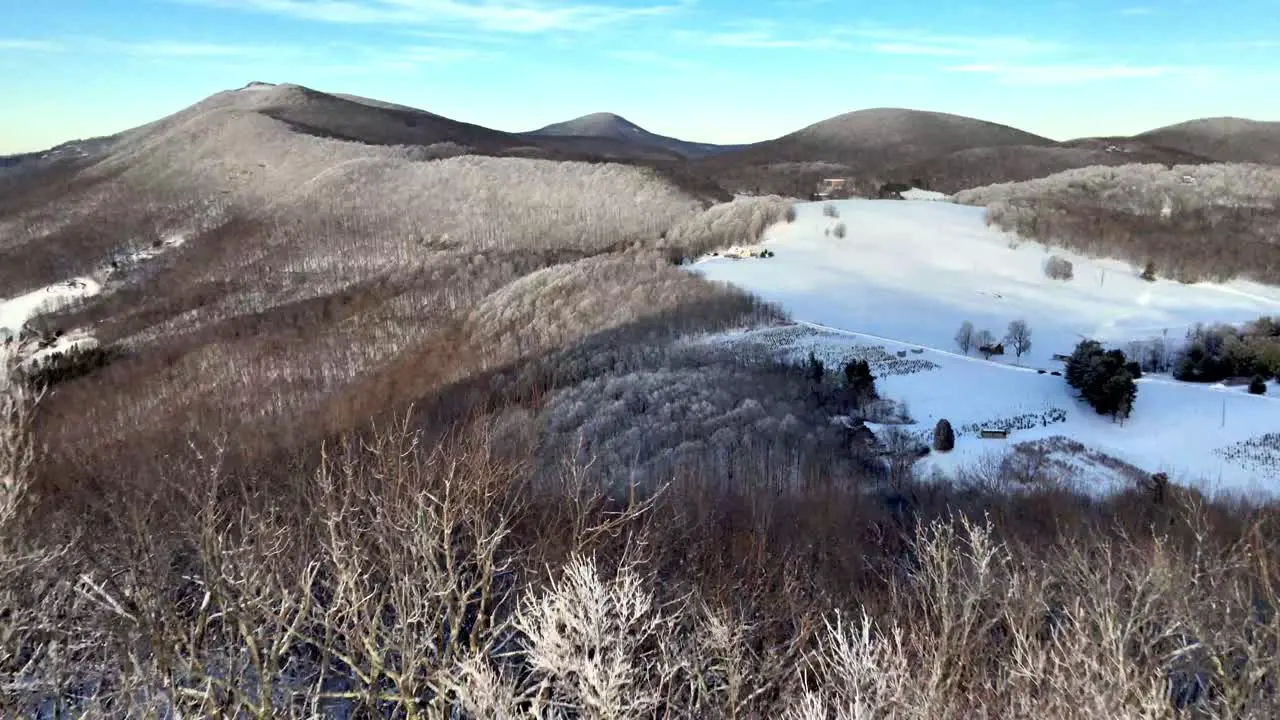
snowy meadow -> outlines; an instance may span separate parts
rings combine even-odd
[[[1150,473],[1164,472],[1179,482],[1210,490],[1269,491],[1280,466],[1280,450],[1265,438],[1280,429],[1280,397],[1246,394],[1243,388],[1182,383],[1162,374],[1141,377],[1133,416],[1120,423],[1092,411],[1056,373],[1064,370],[1062,359],[1085,337],[1123,349],[1135,342],[1158,341],[1175,353],[1197,324],[1243,323],[1280,312],[1280,288],[1244,281],[1187,284],[1163,279],[1147,280],[1129,262],[1092,258],[1045,246],[987,226],[982,208],[924,201],[846,200],[798,205],[796,221],[771,227],[759,248],[773,252],[768,258],[703,257],[692,268],[703,276],[732,283],[776,304],[818,332],[794,334],[779,347],[797,361],[813,350],[833,364],[860,356],[860,347],[930,361],[933,369],[909,374],[887,374],[876,381],[881,394],[907,404],[915,422],[909,429],[926,436],[941,417],[958,427],[1006,429],[1008,439],[981,439],[978,432],[960,432],[955,451],[918,462],[917,471],[954,473],[1007,451],[1013,445],[1065,438]],[[991,358],[956,345],[957,330],[967,321],[998,343],[1017,319],[1031,328],[1030,347],[1019,358],[1011,347]],[[1110,487],[1125,479],[1089,467],[1090,484]],[[1050,277],[1045,265],[1051,257],[1070,263],[1069,279]],[[1052,422],[1016,420],[1048,414]]]

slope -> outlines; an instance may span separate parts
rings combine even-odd
[[[1142,281],[1128,264],[1060,253],[1075,264],[1075,279],[1065,283],[1047,278],[1042,269],[1047,250],[985,226],[982,209],[935,202],[850,200],[834,203],[841,218],[827,218],[819,204],[800,205],[796,223],[771,228],[766,244],[777,256],[767,259],[704,259],[693,267],[703,276],[736,284],[786,308],[796,319],[856,333],[861,337],[827,340],[848,349],[856,345],[876,345],[912,360],[929,360],[940,368],[892,379],[885,394],[908,404],[923,430],[939,417],[981,425],[1046,417],[1051,423],[1013,432],[1013,442],[1064,435],[1149,470],[1173,470],[1188,481],[1217,480],[1218,474],[1238,488],[1263,479],[1275,468],[1248,467],[1225,460],[1228,445],[1246,443],[1280,424],[1280,401],[1247,397],[1242,392],[1181,384],[1153,376],[1143,381],[1133,419],[1122,428],[1072,399],[1061,378],[1037,372],[1062,369],[1052,356],[1068,353],[1081,338],[1090,337],[1123,348],[1131,341],[1167,338],[1175,342],[1196,322],[1241,322],[1280,312],[1280,288],[1239,281],[1221,285]],[[1001,337],[1009,321],[1024,318],[1034,331],[1032,349],[1018,360],[1010,355],[990,363],[955,351],[954,334],[964,320]],[[826,232],[840,222],[848,229],[844,239]],[[1228,421],[1223,431],[1221,411],[1225,399]],[[930,349],[919,356],[908,347]]]
[[[879,108],[852,112],[822,121],[777,139],[751,145],[737,151],[705,160],[707,165],[717,167],[747,163],[807,162],[822,161],[883,168],[908,164],[931,157],[970,148],[1015,145],[1053,145],[1054,141],[1007,126],[950,114],[891,108]]]
[[[1268,122],[1228,117],[1220,117],[1194,120],[1161,128],[1140,134],[1135,138],[1154,144],[1209,158],[1218,162],[1240,162],[1280,164],[1280,122]]]
[[[1187,164],[1208,162],[1206,158],[1125,138],[1089,138],[1071,141],[1055,146],[1031,145],[1012,145],[965,149],[908,165],[895,173],[897,177],[921,180],[926,187],[949,193],[991,184],[1031,180],[1067,170],[1093,166],[1114,166],[1134,163]]]
[[[914,178],[906,168],[943,155],[978,148],[1014,146],[1053,147],[1054,141],[1003,125],[955,115],[894,108],[880,108],[852,112],[826,120],[773,140],[749,145],[742,149],[695,161],[699,169],[717,178],[731,191],[786,193],[802,197],[813,191],[814,183],[822,177],[845,177],[852,182],[854,194],[871,195],[882,184],[889,181],[910,182]],[[999,176],[998,172],[977,171],[983,177]]]

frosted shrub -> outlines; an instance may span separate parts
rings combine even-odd
[[[836,218],[841,217],[837,208],[834,204],[827,203],[823,207],[823,216],[831,218]]]
[[[0,345],[0,538],[9,523],[15,519],[29,483],[35,457],[34,448],[29,438],[30,407],[33,401],[21,382],[14,377],[13,363],[6,355],[8,349]]]
[[[628,567],[621,568],[613,580],[603,580],[593,560],[578,558],[569,563],[560,579],[554,582],[547,592],[529,601],[516,620],[516,626],[527,638],[526,660],[537,682],[545,682],[553,691],[552,705],[577,711],[590,718],[629,718],[643,715],[658,703],[650,674],[656,671],[653,640],[662,635],[667,621],[657,612],[644,580]]]
[[[837,238],[843,239],[846,236],[847,230],[845,223],[841,222],[836,224],[832,230],[832,234]]]
[[[1044,264],[1044,272],[1047,277],[1058,280],[1072,280],[1074,275],[1073,265],[1070,261],[1057,255],[1051,255]]]

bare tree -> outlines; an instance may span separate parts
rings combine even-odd
[[[968,354],[974,345],[975,337],[975,330],[973,324],[968,321],[964,321],[960,327],[955,337],[956,343],[965,354]]]
[[[1014,350],[1017,357],[1019,358],[1032,347],[1031,337],[1032,332],[1026,321],[1019,319],[1010,322],[1008,328],[1004,341],[1010,345]]]

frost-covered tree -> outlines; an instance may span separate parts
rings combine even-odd
[[[975,342],[975,329],[973,325],[970,321],[964,321],[957,332],[955,340],[959,348],[967,355],[973,347]]]
[[[1004,341],[1012,347],[1018,357],[1030,350],[1032,346],[1031,338],[1032,332],[1026,321],[1019,319],[1010,322],[1008,328]]]
[[[986,206],[988,223],[1017,234],[1098,257],[1120,257],[1143,269],[1155,263],[1144,276],[1152,280],[1157,266],[1161,276],[1184,281],[1225,280],[1240,276],[1274,284],[1280,279],[1280,167],[1236,163],[1181,166],[1131,165],[1074,169],[1030,181],[992,185],[956,193],[955,202]]]

